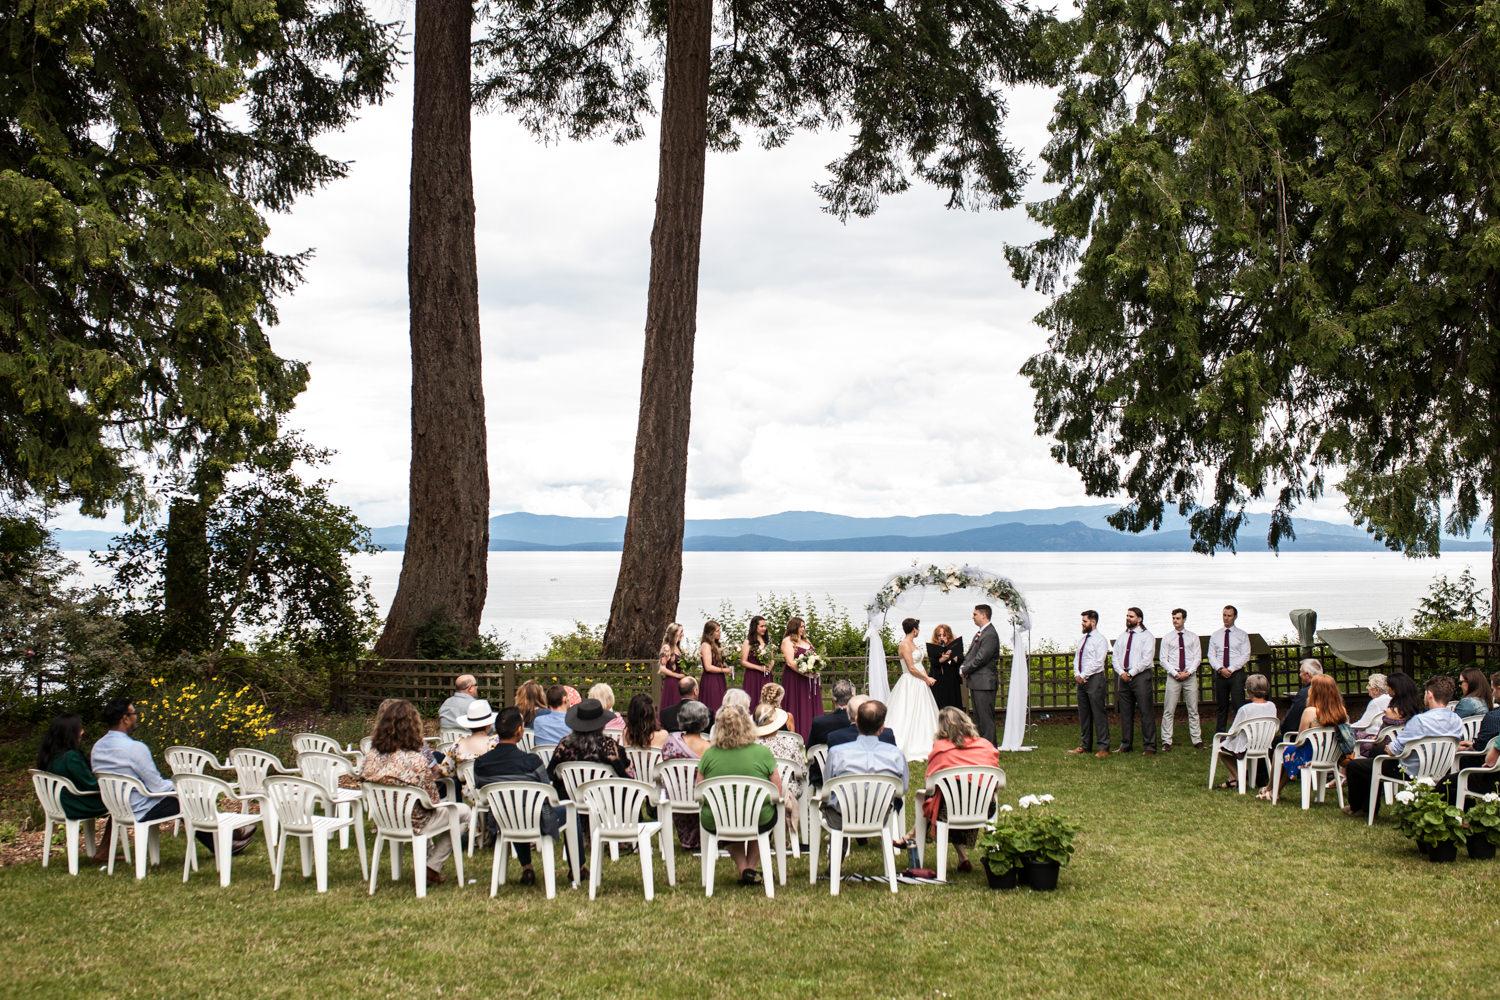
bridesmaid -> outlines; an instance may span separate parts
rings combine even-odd
[[[759,704],[761,688],[769,681],[775,657],[769,645],[769,628],[767,620],[763,616],[757,615],[750,620],[745,639],[740,646],[740,664],[744,672],[742,686],[750,698],[752,706]]]
[[[666,627],[659,650],[658,672],[662,678],[661,696],[658,701],[658,710],[663,711],[670,706],[680,702],[679,680],[686,674],[678,667],[684,654],[682,644],[685,638],[685,628],[680,624],[675,622]]]
[[[806,742],[810,736],[812,721],[821,713],[822,703],[820,680],[816,675],[805,675],[796,668],[796,660],[811,650],[813,646],[807,637],[805,622],[800,617],[793,617],[788,622],[780,650],[783,663],[782,685],[785,690],[783,705],[786,711],[793,716],[797,733]]]
[[[711,620],[705,623],[700,643],[700,661],[702,668],[700,699],[708,709],[711,716],[717,713],[724,699],[732,669],[725,659],[721,645],[722,626]]]

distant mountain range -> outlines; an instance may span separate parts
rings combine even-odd
[[[901,517],[864,518],[810,511],[792,511],[751,518],[697,519],[686,522],[684,550],[695,551],[1191,551],[1186,518],[1171,512],[1165,517],[1162,530],[1136,535],[1112,529],[1105,518],[1117,508],[1115,504],[995,512],[982,515],[939,514]],[[625,518],[581,518],[516,512],[491,518],[489,548],[493,551],[619,551],[624,536]],[[1385,547],[1356,525],[1301,518],[1294,521],[1297,538],[1283,543],[1284,551],[1381,551]],[[114,535],[105,531],[56,531],[53,536],[64,550],[104,549]],[[1261,550],[1268,526],[1266,515],[1249,515],[1239,535],[1242,551]],[[405,543],[405,524],[372,529],[373,541],[388,550],[400,550]],[[1444,548],[1455,551],[1489,550],[1488,539],[1444,539]]]
[[[1136,535],[1111,528],[1105,518],[1117,508],[1113,504],[999,512],[982,515],[941,514],[911,517],[861,518],[818,512],[787,512],[755,518],[689,520],[685,526],[685,551],[1191,551],[1191,541],[1185,517],[1169,515],[1160,531]],[[491,549],[506,551],[618,551],[624,535],[624,518],[580,519],[518,513],[491,518]],[[1355,525],[1299,518],[1295,522],[1297,539],[1283,545],[1289,551],[1380,551],[1385,547]],[[1265,515],[1250,515],[1240,535],[1244,550],[1261,547],[1268,525]],[[1444,543],[1452,550],[1488,549],[1488,541],[1453,539]],[[393,528],[379,532],[378,543],[399,545],[405,529]]]

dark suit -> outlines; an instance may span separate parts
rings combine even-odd
[[[850,726],[852,721],[845,709],[835,709],[834,711],[818,716],[813,720],[809,736],[806,742],[807,747],[827,744],[829,735],[836,731]]]
[[[827,737],[826,744],[830,749],[835,746],[851,743],[858,737],[858,730],[855,725],[846,721],[844,726],[829,733]],[[821,787],[823,780],[820,768],[815,760],[809,762],[809,783],[815,787]],[[889,727],[883,727],[878,737],[879,741],[892,745],[897,745],[894,733]],[[807,744],[811,746],[817,744]]]
[[[680,706],[685,702],[678,702],[661,711],[659,718],[662,729],[669,733],[680,732],[681,728],[679,724],[679,714]],[[686,701],[697,701],[697,698],[691,698]],[[712,716],[709,720],[712,724]]]
[[[477,790],[492,782],[521,780],[552,784],[546,766],[538,755],[520,750],[516,744],[499,743],[496,747],[475,759],[474,779]],[[561,806],[553,810],[543,810],[541,828],[545,834],[557,836],[565,820],[565,811]],[[514,844],[518,859],[523,866],[530,866],[532,853],[530,843]],[[487,817],[487,826],[493,832],[497,830],[493,817]]]
[[[959,672],[969,689],[973,713],[973,720],[980,736],[992,744],[996,743],[995,707],[998,684],[998,665],[1000,646],[998,635],[992,623],[988,623],[976,633]]]
[[[1301,717],[1306,707],[1309,689],[1308,685],[1303,685],[1294,696],[1286,714],[1282,719],[1280,728],[1283,738],[1295,738],[1299,731]]]

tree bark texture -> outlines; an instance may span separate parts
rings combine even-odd
[[[408,530],[398,588],[375,653],[391,658],[415,653],[417,629],[436,619],[451,619],[465,640],[476,637],[486,594],[489,494],[478,299],[470,129],[470,45],[472,5],[454,0],[425,0],[414,5],[414,86],[408,268],[412,364],[411,447]]]
[[[606,657],[632,657],[654,655],[665,626],[676,616],[681,580],[692,382],[704,192],[709,65],[712,33],[712,0],[669,0],[656,207],[652,236],[640,401],[632,483],[620,569],[604,641]]]

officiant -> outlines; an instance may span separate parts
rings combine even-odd
[[[955,637],[950,625],[940,624],[935,629],[926,650],[928,667],[936,683],[931,689],[939,710],[950,707],[963,709],[962,681],[960,675],[960,669],[964,656],[963,640]]]

